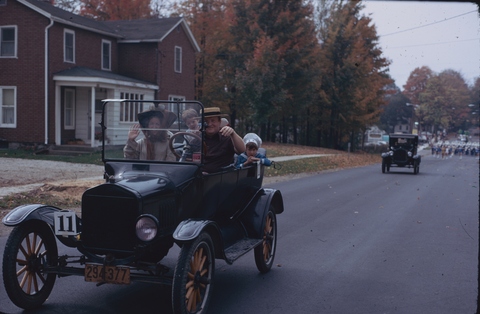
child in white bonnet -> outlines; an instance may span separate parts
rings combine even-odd
[[[249,133],[244,136],[243,140],[246,147],[246,151],[239,155],[236,162],[235,167],[240,168],[254,164],[255,162],[259,162],[266,166],[271,166],[272,162],[263,154],[258,152],[259,148],[261,147],[262,141],[258,135],[254,133]]]

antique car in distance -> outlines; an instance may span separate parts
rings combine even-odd
[[[389,151],[382,154],[382,173],[389,172],[391,167],[404,167],[413,168],[413,173],[418,174],[421,160],[421,156],[417,153],[418,141],[418,135],[414,134],[389,134]]]
[[[103,101],[101,128],[103,136],[102,152],[105,182],[84,192],[82,197],[81,214],[48,205],[34,204],[17,207],[4,217],[3,224],[14,227],[9,236],[3,254],[3,275],[6,292],[13,303],[24,309],[38,308],[48,299],[57,277],[76,275],[96,284],[127,284],[138,281],[172,286],[172,307],[175,313],[206,313],[212,293],[216,259],[223,259],[229,264],[253,249],[256,268],[263,274],[271,269],[276,252],[277,230],[276,215],[285,211],[281,191],[262,187],[264,168],[259,164],[239,169],[232,167],[220,168],[218,172],[208,173],[202,171],[206,147],[203,139],[205,135],[204,108],[200,102],[182,102],[114,99]],[[168,160],[143,159],[141,152],[138,156],[127,154],[126,142],[129,135],[135,133],[138,141],[163,137],[158,133],[159,127],[165,136],[163,145]],[[162,112],[162,123],[154,129],[141,121],[141,116],[151,106]],[[175,266],[168,266],[162,261],[174,244],[181,248]],[[186,110],[198,114],[196,130],[192,132],[182,119]],[[80,252],[73,256],[58,254],[57,241]],[[147,158],[150,145],[158,156],[157,146],[147,143]]]

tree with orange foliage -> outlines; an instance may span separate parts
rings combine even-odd
[[[264,0],[186,0],[179,3],[178,13],[186,18],[202,50],[197,59],[197,98],[206,104],[219,106],[230,112],[233,124],[238,120],[247,131],[259,131],[266,140],[298,143],[339,148],[356,138],[365,128],[378,120],[384,102],[385,86],[393,82],[387,74],[389,62],[383,56],[379,47],[375,27],[369,25],[371,19],[358,16],[362,6],[357,2],[332,2],[332,16],[325,18],[324,31],[318,39],[313,18],[313,8],[309,1],[293,0],[276,1]]]
[[[175,15],[181,15],[185,17],[193,34],[200,46],[201,52],[197,54],[196,61],[196,98],[206,104],[218,106],[234,115],[236,110],[232,104],[235,103],[234,86],[235,67],[229,66],[233,59],[230,50],[232,47],[232,40],[229,31],[230,25],[234,19],[230,8],[225,1],[217,0],[185,0],[175,4]],[[235,127],[235,119],[232,118],[231,125]]]
[[[152,0],[80,0],[80,15],[92,18],[93,19],[101,21],[118,20],[129,20],[150,18],[154,15],[150,6]]]
[[[470,100],[468,87],[462,75],[456,71],[452,70],[444,70],[438,75],[434,76],[428,80],[423,92],[419,94],[419,104],[418,113],[423,119],[422,123],[426,123],[433,126],[434,132],[446,130],[456,132],[468,118],[470,110],[468,106]]]
[[[294,0],[274,2],[265,0],[247,1],[244,10],[237,9],[236,16],[243,19],[231,30],[240,46],[247,47],[244,51],[251,51],[251,56],[246,65],[237,76],[237,82],[242,83],[245,99],[244,103],[249,104],[253,113],[246,118],[254,124],[260,126],[260,133],[268,140],[274,139],[272,134],[280,131],[280,138],[282,142],[292,141],[296,144],[300,142],[300,137],[303,137],[303,144],[308,138],[308,123],[312,116],[308,113],[309,107],[313,106],[318,88],[318,63],[319,45],[316,38],[315,25],[308,17],[312,15],[312,7],[302,1]],[[245,38],[255,38],[245,42]]]
[[[385,87],[393,82],[387,73],[389,62],[383,55],[378,43],[378,37],[375,26],[370,24],[371,18],[359,15],[363,6],[360,2],[352,1],[345,2],[332,2],[328,13],[322,19],[319,35],[322,45],[321,53],[319,57],[322,66],[321,87],[322,100],[320,104],[323,124],[319,126],[322,133],[322,144],[327,147],[345,149],[349,142],[355,148],[357,139],[362,137],[366,128],[377,122],[383,107],[386,103],[385,96],[386,92]]]
[[[409,98],[411,103],[415,104],[419,104],[419,100],[418,98],[421,93],[425,90],[428,80],[434,76],[433,71],[427,66],[422,66],[422,67],[414,69],[410,74],[405,85],[403,87],[404,89],[403,94]]]

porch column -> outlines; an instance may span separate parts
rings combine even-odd
[[[90,122],[91,132],[90,131],[91,136],[90,140],[91,142],[91,147],[96,147],[95,144],[95,100],[95,86],[94,86],[92,87],[91,88],[91,110],[90,108],[91,116],[91,124]]]
[[[62,87],[57,84],[55,84],[55,141],[54,139],[55,145],[61,145],[61,131],[62,127],[61,122],[61,88]]]

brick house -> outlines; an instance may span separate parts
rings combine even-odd
[[[39,0],[0,0],[0,143],[4,146],[16,147],[21,144],[35,145],[42,144],[47,146],[67,144],[71,139],[80,139],[91,147],[96,146],[94,139],[100,120],[101,100],[105,98],[194,100],[194,69],[195,55],[200,49],[184,19],[180,17],[174,18],[100,22],[70,13]]]

